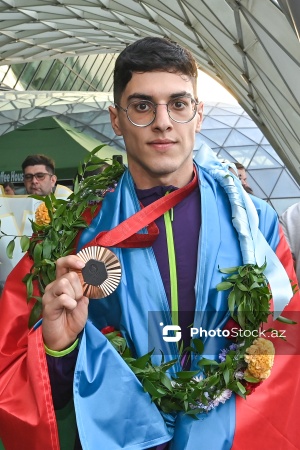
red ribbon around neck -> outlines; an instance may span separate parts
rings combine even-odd
[[[158,228],[154,221],[190,194],[195,189],[198,184],[198,179],[196,170],[194,168],[194,176],[191,182],[185,186],[176,190],[145,207],[109,231],[101,231],[87,246],[95,245],[105,247],[138,248],[150,247],[158,236],[159,232]],[[136,233],[145,227],[147,227],[148,234]]]

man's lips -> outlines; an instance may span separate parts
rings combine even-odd
[[[149,145],[159,150],[166,150],[172,147],[175,143],[175,141],[167,139],[157,139],[152,141],[151,142],[150,140]]]

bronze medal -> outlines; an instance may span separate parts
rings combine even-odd
[[[85,262],[85,267],[80,271],[78,273],[83,287],[84,295],[91,299],[97,299],[105,297],[111,294],[118,287],[121,277],[121,266],[119,261],[115,254],[110,250],[106,248],[97,246],[83,248],[77,255]]]

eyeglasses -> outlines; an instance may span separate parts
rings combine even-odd
[[[26,174],[24,174],[24,180],[27,181],[32,181],[34,177],[35,178],[40,181],[43,181],[48,174],[51,177],[54,175],[47,172],[46,173]]]
[[[156,117],[157,105],[165,105],[170,119],[178,123],[188,123],[196,116],[198,102],[191,97],[178,97],[170,100],[166,105],[161,103],[157,104],[147,100],[139,100],[131,102],[126,109],[117,104],[114,105],[126,113],[128,120],[134,125],[138,127],[146,127],[153,123]]]

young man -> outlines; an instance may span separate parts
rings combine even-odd
[[[44,155],[39,154],[29,156],[22,162],[22,167],[24,178],[24,183],[27,194],[33,194],[38,195],[45,196],[53,192],[57,179],[55,172],[55,168],[54,161],[50,158]]]
[[[6,292],[6,301],[15,308],[9,312],[4,299],[0,305],[0,318],[11,322],[1,343],[0,373],[5,400],[0,401],[0,431],[7,449],[54,450],[59,449],[52,398],[56,409],[64,407],[74,394],[77,428],[76,449],[102,450],[135,449],[204,450],[251,449],[257,447],[295,449],[299,441],[299,428],[296,423],[300,410],[299,402],[294,402],[293,413],[282,415],[290,406],[290,399],[299,380],[297,357],[279,355],[271,377],[246,400],[233,396],[195,421],[183,413],[162,414],[154,405],[133,374],[99,330],[109,325],[121,330],[135,356],[147,354],[153,338],[164,351],[166,361],[179,357],[176,342],[166,343],[162,338],[161,325],[180,326],[186,343],[190,326],[211,329],[224,328],[230,317],[228,309],[228,293],[215,288],[224,278],[219,269],[258,262],[262,265],[267,257],[269,282],[274,288],[274,302],[278,305],[277,279],[285,292],[289,280],[273,251],[281,252],[290,263],[290,254],[285,241],[280,239],[276,214],[266,203],[256,199],[250,200],[235,177],[222,166],[206,148],[201,149],[198,161],[193,161],[194,134],[201,128],[203,106],[196,93],[197,66],[191,54],[177,44],[161,38],[145,38],[127,47],[116,60],[114,89],[115,105],[110,107],[111,122],[115,133],[124,137],[128,158],[128,169],[118,183],[115,191],[106,195],[99,213],[81,236],[78,248],[88,245],[102,231],[109,237],[120,225],[127,239],[109,246],[119,259],[122,269],[122,277],[119,287],[105,299],[90,300],[85,296],[77,272],[85,266],[78,256],[72,255],[57,260],[57,279],[47,287],[43,300],[43,321],[41,326],[27,334],[19,330],[26,322],[28,312],[20,313],[22,302],[12,302],[12,292]],[[137,212],[145,219],[142,210],[151,204],[151,220],[141,223],[137,230],[127,224]],[[221,349],[231,343],[224,338],[220,347],[212,349],[214,341],[206,340],[213,358],[217,359]],[[13,393],[24,392],[34,406],[29,409],[21,399],[12,405]],[[200,355],[193,355],[190,369],[198,372]],[[150,329],[148,324],[150,312],[157,314],[157,320]],[[161,354],[153,354],[153,363],[160,364]],[[169,373],[173,376],[180,368],[179,362]],[[279,302],[287,303],[291,295],[283,296]],[[177,200],[171,207],[168,202],[176,196]],[[25,276],[26,267],[18,272]],[[160,213],[154,220],[155,212],[158,208]],[[20,320],[11,320],[14,313]],[[158,207],[163,204],[165,211]]]

